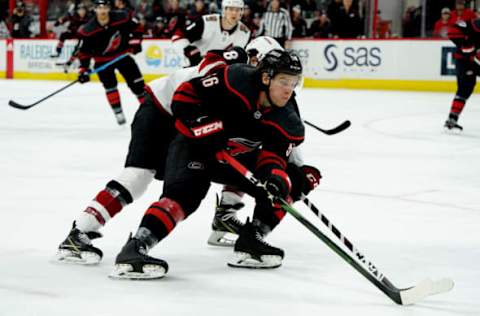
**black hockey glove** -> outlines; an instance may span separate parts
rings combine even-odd
[[[134,39],[130,39],[128,43],[129,47],[129,50],[134,54],[136,54],[142,51],[141,39],[133,38]]]
[[[268,192],[275,197],[286,199],[290,192],[291,188],[291,183],[289,178],[286,172],[280,169],[273,169],[270,174],[266,177],[265,182],[265,187]]]
[[[90,81],[90,77],[86,68],[80,68],[79,70],[78,77],[78,81],[83,84],[89,81]]]
[[[184,54],[188,59],[190,63],[190,66],[194,66],[200,63],[200,62],[202,58],[200,51],[197,47],[192,45],[189,45],[184,48]]]

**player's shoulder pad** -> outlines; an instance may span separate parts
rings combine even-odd
[[[256,102],[260,91],[260,84],[251,84],[256,82],[260,79],[256,68],[250,65],[238,63],[227,67],[225,71],[226,73],[225,79],[228,89],[235,95],[241,99],[245,106],[247,106],[249,110],[253,111],[257,111],[257,106]]]
[[[99,30],[100,30],[100,28],[95,18],[91,18],[88,22],[84,24],[79,28],[77,32],[82,36],[88,36],[93,33]]]
[[[117,11],[111,11],[110,14],[110,24],[121,24],[130,21],[130,16],[127,11],[119,10]]]
[[[480,18],[475,18],[477,19],[472,19],[471,22],[472,26],[475,31],[475,32],[479,33],[480,31]]]
[[[270,127],[277,132],[287,138],[289,142],[301,143],[304,139],[305,133],[305,128],[303,122],[297,112],[294,105],[293,98],[284,107],[280,108],[276,108],[272,111],[266,113],[263,117],[262,123]]]
[[[203,18],[206,22],[214,22],[219,20],[220,18],[221,17],[217,14],[207,14],[209,15],[204,15]]]

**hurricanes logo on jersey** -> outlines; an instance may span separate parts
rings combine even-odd
[[[106,54],[114,52],[120,47],[121,41],[121,35],[119,31],[118,31],[113,34],[113,35],[110,39],[110,40],[106,48],[103,53],[104,54]]]

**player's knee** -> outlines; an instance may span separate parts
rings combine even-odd
[[[119,176],[117,176],[113,182],[115,182],[122,187],[124,191],[130,195],[130,200],[135,200],[139,198],[146,190],[153,179],[155,172],[154,170],[145,169],[133,167],[126,167]]]
[[[182,207],[185,213],[185,217],[187,217],[196,211],[207,192],[209,187],[209,185],[196,184],[190,183],[190,185],[184,185],[186,184],[181,182],[176,184],[170,185],[164,188],[164,192],[163,196],[167,197],[179,203]]]

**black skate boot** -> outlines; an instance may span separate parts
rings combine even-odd
[[[163,277],[168,272],[168,265],[166,261],[148,256],[147,253],[148,249],[147,245],[144,241],[134,238],[133,239],[130,233],[129,239],[116,258],[114,271],[109,276],[110,278],[117,279],[130,279],[135,280],[158,279]]]
[[[119,125],[122,125],[126,123],[126,118],[124,114],[121,106],[114,106],[116,107],[112,107],[112,109],[114,113],[116,120]]]
[[[212,224],[212,231],[209,238],[207,242],[209,245],[227,247],[232,247],[235,243],[235,241],[240,231],[244,224],[237,218],[236,213],[239,210],[244,207],[244,204],[240,202],[233,205],[221,204],[217,195],[217,204]]]
[[[74,221],[72,228],[67,237],[59,246],[56,257],[58,261],[62,262],[86,265],[97,264],[101,261],[103,254],[101,250],[92,245],[91,240],[92,240],[103,236],[98,232],[83,232],[76,228],[76,225]]]
[[[234,247],[234,258],[228,262],[229,267],[250,268],[261,268],[266,269],[277,268],[282,264],[282,260],[284,256],[284,252],[282,249],[271,246],[263,239],[264,235],[259,228],[247,220],[240,233]]]
[[[445,128],[452,131],[462,131],[463,129],[464,128],[457,123],[458,119],[458,117],[459,116],[450,114],[444,125]]]

